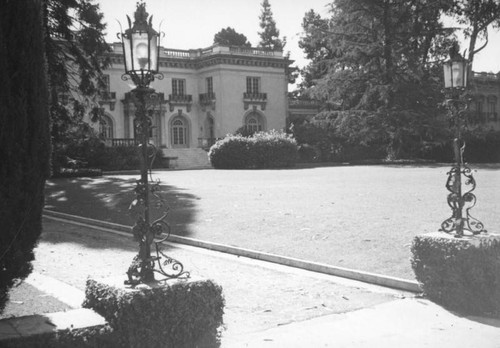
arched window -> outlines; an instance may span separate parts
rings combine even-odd
[[[188,129],[186,121],[182,118],[181,117],[177,117],[177,118],[173,120],[171,129],[172,135],[171,140],[173,148],[174,147],[187,147],[188,143]]]
[[[112,139],[113,137],[113,122],[111,118],[105,115],[104,114],[101,118],[99,125],[99,133],[102,138],[107,139]]]
[[[259,132],[264,130],[264,127],[262,117],[257,113],[254,112],[252,113],[246,117],[245,122],[245,126],[247,130],[247,131],[254,132]]]

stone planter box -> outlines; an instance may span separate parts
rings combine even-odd
[[[412,243],[412,267],[424,293],[429,299],[450,309],[469,314],[476,314],[500,317],[500,234],[482,234],[475,236],[458,238],[442,232],[417,235]]]
[[[223,319],[224,300],[221,287],[210,280],[196,279],[191,278],[187,280],[176,279],[163,283],[159,282],[147,285],[142,284],[132,288],[123,285],[124,276],[110,279],[100,280],[87,279],[86,298],[83,306],[94,310],[105,318],[114,332],[119,343],[128,347],[219,347],[219,332]]]

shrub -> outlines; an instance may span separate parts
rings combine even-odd
[[[101,169],[89,168],[60,168],[59,172],[53,173],[53,177],[63,178],[82,177],[93,177],[102,176],[102,171]]]
[[[264,168],[279,168],[290,167],[296,164],[297,156],[297,145],[295,141],[292,137],[281,132],[272,131],[270,132],[259,132],[250,137],[244,137],[240,135],[229,135],[212,146],[209,152],[209,157],[214,168],[223,169]]]
[[[437,237],[430,235],[422,235],[415,238],[412,245],[412,265],[416,278],[420,282],[425,295],[430,299],[450,309],[472,314],[485,314],[500,317],[500,241],[483,237],[477,247],[465,239],[455,238],[451,236]]]
[[[61,168],[67,167],[65,158],[77,159],[86,163],[86,166],[92,168],[98,168],[104,171],[135,170],[140,168],[139,148],[135,146],[126,146],[106,147],[100,139],[93,137],[80,141],[76,141],[63,147],[57,152],[57,156],[53,164],[54,172],[61,172]],[[157,148],[156,157],[152,167],[156,168],[160,168],[164,165],[161,160],[162,154],[161,150]]]
[[[131,290],[120,289],[88,278],[86,289],[86,298],[83,306],[94,310],[106,319],[118,338],[118,344],[129,347],[173,347],[177,348],[206,347],[216,347],[220,344],[218,331],[223,321],[224,300],[221,287],[209,280],[201,281],[177,281],[171,285]]]

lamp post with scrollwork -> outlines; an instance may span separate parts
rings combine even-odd
[[[122,42],[125,70],[122,80],[132,80],[136,87],[131,91],[136,109],[134,123],[135,131],[140,140],[140,179],[136,181],[136,198],[132,203],[129,209],[136,221],[132,231],[134,236],[139,242],[139,252],[133,260],[127,272],[128,280],[124,283],[132,285],[155,281],[154,272],[158,273],[167,278],[178,278],[182,276],[188,277],[189,273],[183,271],[183,265],[178,261],[168,256],[160,250],[160,244],[168,238],[170,233],[170,228],[166,220],[168,208],[164,210],[163,217],[151,222],[151,211],[150,200],[153,198],[157,199],[157,207],[164,207],[163,202],[159,194],[160,187],[158,181],[150,184],[148,176],[151,170],[152,163],[155,159],[156,149],[149,141],[149,135],[152,125],[148,115],[148,107],[158,96],[153,89],[149,87],[150,83],[156,79],[163,79],[163,75],[159,71],[160,33],[154,30],[152,26],[152,16],[148,18],[144,2],[139,2],[134,16],[134,23],[127,15],[128,28],[118,35]],[[151,247],[154,242],[157,256],[151,256]]]
[[[454,46],[450,53],[450,60],[443,65],[445,94],[446,98],[446,105],[449,111],[450,118],[450,122],[454,130],[453,150],[454,154],[454,164],[449,172],[446,187],[450,193],[447,198],[448,204],[452,210],[452,216],[442,222],[440,231],[453,234],[457,237],[462,237],[465,235],[475,235],[485,232],[484,224],[470,215],[470,209],[476,204],[476,196],[472,192],[476,186],[476,182],[473,176],[470,167],[464,162],[463,155],[465,148],[465,143],[462,138],[462,129],[464,121],[464,117],[468,109],[469,102],[468,87],[467,89],[469,68],[467,60],[462,57],[458,51],[458,46]]]

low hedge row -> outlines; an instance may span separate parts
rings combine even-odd
[[[212,146],[209,152],[209,157],[213,167],[219,169],[237,169],[270,168],[284,168],[294,166],[297,160],[297,145],[295,140],[290,136],[281,132],[271,131],[256,133],[249,137],[245,137],[241,135],[229,135]]]
[[[140,165],[139,148],[135,146],[126,146],[106,147],[103,142],[93,141],[71,144],[57,151],[57,156],[54,156],[53,163],[53,169],[54,173],[60,172],[60,168],[67,168],[67,159],[77,159],[85,163],[85,167],[92,168],[98,168],[104,171],[135,170],[140,169]],[[158,148],[155,160],[153,163],[153,168],[161,168],[166,165],[162,162],[162,152]]]
[[[219,347],[219,330],[223,322],[224,300],[221,287],[209,280],[197,281],[178,281],[170,285],[132,290],[120,289],[88,278],[86,289],[86,297],[83,307],[91,308],[104,317],[112,328],[117,339],[116,346],[133,347],[173,347],[177,348],[206,347]]]
[[[412,246],[412,255],[411,264],[417,279],[421,285],[425,295],[430,299],[450,309],[469,314],[476,314],[500,317],[500,240],[481,237],[476,241],[477,245],[464,238],[455,238],[451,236],[439,237],[429,234],[415,237]]]
[[[86,177],[93,177],[102,176],[102,171],[101,169],[91,168],[59,168],[58,171],[53,173],[52,177],[59,178]]]

